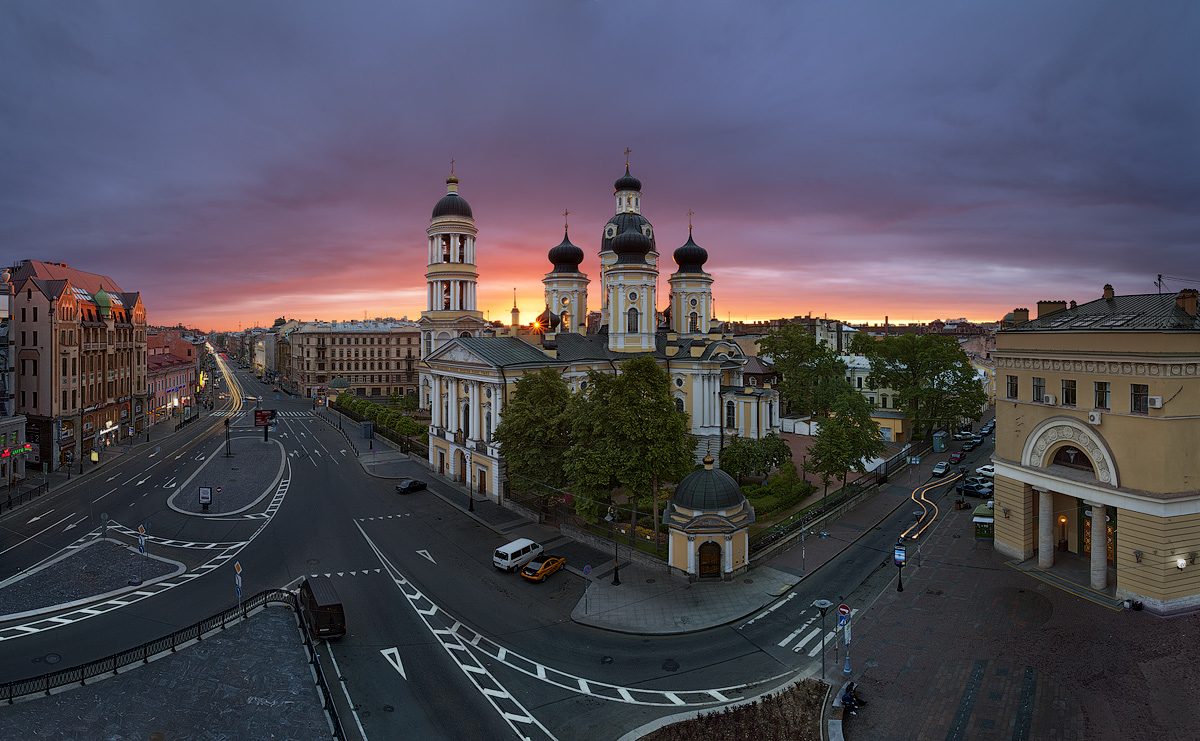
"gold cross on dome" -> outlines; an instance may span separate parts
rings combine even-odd
[[[625,153],[626,157],[626,163],[627,169],[629,166],[629,155],[632,151],[631,149],[627,147],[624,153]]]
[[[455,171],[454,168],[455,160],[451,158],[450,164],[451,162],[451,175],[454,175]]]
[[[694,215],[694,211],[690,210],[687,213],[687,214],[689,218],[689,234],[691,233],[692,229],[692,216]]]
[[[568,226],[568,222],[567,218],[570,214],[569,209],[565,209],[563,213],[564,219],[564,228],[566,229]]]

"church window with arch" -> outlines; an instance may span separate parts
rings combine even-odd
[[[627,313],[627,332],[632,333],[637,333],[639,330],[639,314],[637,308],[631,307]]]
[[[732,401],[727,401],[725,407],[725,427],[731,429],[736,427],[736,404]]]
[[[693,311],[689,315],[689,332],[695,333],[699,331],[699,320],[698,313]]]

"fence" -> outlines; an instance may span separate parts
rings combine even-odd
[[[30,489],[22,491],[19,490],[14,494],[10,488],[5,501],[0,501],[0,512],[6,507],[10,510],[19,505],[26,502],[31,501],[35,498],[49,491],[49,481],[45,481]]]
[[[332,724],[334,738],[344,741],[345,737],[329,688],[324,678],[307,626],[300,617],[297,596],[285,590],[274,589],[261,592],[246,599],[240,607],[233,607],[166,636],[92,662],[27,679],[0,684],[0,699],[12,705],[17,699],[40,694],[50,695],[54,689],[76,684],[86,686],[88,681],[116,675],[121,668],[140,662],[144,664],[164,653],[171,653],[193,640],[199,641],[215,631],[224,630],[229,623],[243,619],[251,612],[263,608],[270,603],[284,604],[293,610],[300,625],[310,663],[314,669],[324,708]]]
[[[330,400],[327,405],[330,409],[357,422],[370,421],[374,424],[373,429],[374,433],[396,444],[402,453],[417,455],[423,458],[428,458],[428,445],[415,438],[399,434],[389,428],[381,426],[368,417],[357,413]]]

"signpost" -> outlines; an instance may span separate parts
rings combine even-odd
[[[897,592],[903,592],[902,579],[902,570],[906,561],[906,548],[903,542],[898,542],[894,550],[894,562],[898,569],[898,577]]]
[[[144,524],[138,525],[138,548],[139,552],[144,558],[140,561],[139,570],[139,575],[135,579],[131,579],[129,583],[134,586],[141,585],[144,579],[144,566],[146,554],[146,529]]]
[[[241,585],[242,587],[241,573],[242,569],[240,565],[240,561],[235,561],[234,567],[235,571],[235,588],[237,593],[239,606],[239,614],[242,614],[242,594]]]
[[[255,409],[254,414],[255,426],[262,426],[264,429],[264,441],[268,441],[268,435],[269,429],[273,426],[276,415],[276,410],[270,409]]]
[[[212,489],[209,487],[205,487],[199,487],[199,502],[202,507],[202,511],[207,512],[210,504],[212,503]]]
[[[851,674],[850,659],[851,623],[851,611],[848,605],[844,603],[839,605],[838,609],[839,615],[839,627],[843,628],[843,637],[845,649],[845,664],[842,672],[847,676]]]

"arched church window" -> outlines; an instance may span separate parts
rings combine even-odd
[[[725,410],[726,421],[725,426],[731,429],[736,427],[736,409],[734,401],[726,401]]]
[[[492,414],[489,410],[485,416],[485,422],[483,432],[484,440],[490,442],[491,440]]]
[[[675,402],[675,407],[677,412],[682,413],[684,412],[684,401],[682,398],[676,397]]]
[[[627,333],[636,333],[639,331],[638,326],[638,321],[639,319],[638,310],[632,307],[627,311]]]
[[[691,312],[689,315],[689,332],[694,333],[699,331],[699,320],[697,312]]]
[[[460,332],[459,337],[468,337],[472,336],[470,332],[468,331],[464,331]]]
[[[559,331],[564,332],[571,332],[570,319],[571,319],[569,311],[563,310],[560,315],[561,326]]]

